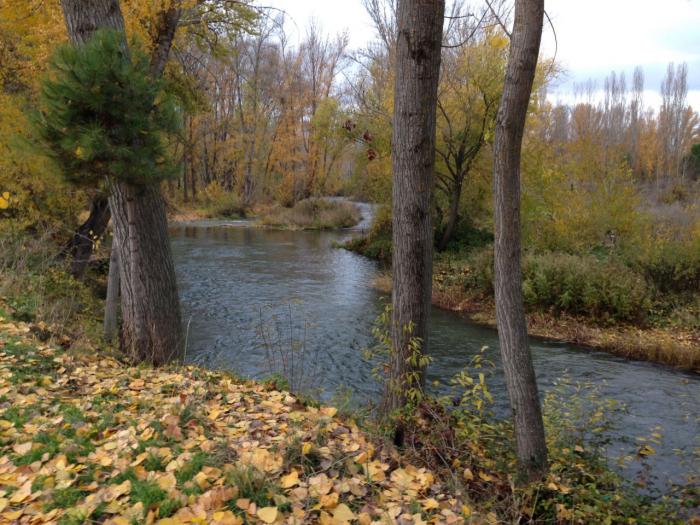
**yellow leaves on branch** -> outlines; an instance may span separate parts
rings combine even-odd
[[[235,382],[226,376],[193,368],[159,369],[128,368],[109,358],[65,352],[32,340],[30,325],[0,319],[0,395],[7,399],[0,416],[0,523],[99,522],[109,525],[140,523],[165,525],[196,524],[239,525],[245,523],[284,524],[320,523],[334,525],[458,523],[466,516],[464,502],[439,485],[430,471],[408,464],[398,464],[392,451],[375,447],[352,421],[340,420],[334,407],[303,407],[292,395],[256,384]]]

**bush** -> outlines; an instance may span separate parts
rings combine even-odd
[[[616,259],[599,259],[593,256],[578,256],[552,252],[544,254],[528,254],[523,259],[523,288],[525,304],[531,309],[550,310],[556,312],[587,316],[603,322],[644,322],[652,308],[653,287],[649,285],[643,275]],[[493,248],[489,247],[472,255],[469,260],[469,269],[463,282],[464,287],[490,295],[494,294]]]
[[[261,221],[264,225],[297,229],[332,229],[352,227],[360,221],[361,215],[359,209],[351,203],[337,200],[321,199],[306,199],[298,202],[293,208],[274,208],[262,216]]]
[[[48,233],[34,236],[25,232],[13,232],[0,230],[0,298],[12,308],[14,317],[20,320],[30,322],[43,322],[52,327],[52,333],[59,336],[75,332],[83,333],[96,329],[94,321],[101,315],[102,307],[94,292],[86,283],[75,280],[70,274],[68,261],[58,256],[60,248]]]
[[[234,191],[227,191],[222,185],[217,182],[213,182],[206,187],[203,193],[203,203],[206,208],[205,211],[206,216],[210,218],[219,218],[223,217],[230,218],[235,218],[246,217],[245,209],[241,203],[239,196]]]
[[[640,254],[636,252],[628,256],[630,266],[641,273],[663,293],[679,293],[690,292],[695,294],[700,288],[700,239],[693,242],[672,241],[664,242],[657,242],[647,250]]]
[[[492,243],[494,239],[493,232],[476,227],[470,219],[464,218],[459,221],[451,238],[446,247],[446,251],[459,252],[468,252],[474,249],[481,248]],[[444,228],[439,228],[436,232],[436,240],[439,240],[443,234]]]
[[[360,254],[387,264],[391,263],[392,249],[392,224],[391,207],[386,205],[379,208],[373,219],[371,228],[366,236],[355,238],[345,243],[342,247]]]
[[[523,287],[525,303],[532,307],[589,316],[602,321],[615,321],[638,322],[644,321],[651,306],[651,290],[643,276],[619,261],[612,259],[600,260],[592,256],[580,256],[550,253],[541,255],[527,255],[523,261]]]

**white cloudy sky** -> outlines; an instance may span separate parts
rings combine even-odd
[[[629,81],[635,65],[641,65],[645,70],[648,104],[657,104],[656,95],[668,62],[687,62],[689,70],[689,100],[695,108],[700,108],[700,0],[546,0],[546,7],[555,27],[559,43],[557,56],[567,73],[557,90],[563,95],[571,89],[571,83],[592,78],[601,81],[611,70],[624,71]],[[360,47],[373,37],[373,30],[360,0],[260,0],[260,4],[282,9],[290,16],[289,29],[302,34],[309,18],[315,17],[329,34],[348,29],[352,47]],[[552,55],[554,47],[551,28],[546,26],[542,52]],[[483,0],[473,0],[474,5]]]

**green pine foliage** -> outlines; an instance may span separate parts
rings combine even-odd
[[[57,161],[68,180],[79,185],[95,185],[106,177],[112,180],[121,180],[136,184],[146,184],[156,182],[174,174],[175,170],[166,149],[165,134],[177,131],[180,120],[174,98],[166,92],[164,82],[150,76],[148,59],[138,45],[132,44],[130,54],[122,33],[112,30],[98,31],[85,46],[64,45],[58,49],[50,62],[48,75],[42,84],[40,96],[41,110],[35,121],[42,142],[52,157]]]

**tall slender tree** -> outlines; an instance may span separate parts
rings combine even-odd
[[[420,352],[427,352],[427,323],[431,297],[433,241],[431,210],[434,179],[437,93],[439,78],[445,0],[402,0],[398,3],[397,20],[397,48],[392,155],[393,177],[392,232],[393,238],[393,279],[391,332],[392,352],[384,406],[388,413],[405,406],[409,388],[422,387],[423,367],[414,354],[416,349],[412,342],[420,341]],[[397,432],[397,441],[402,441],[401,432]],[[413,382],[417,377],[420,384]]]
[[[514,424],[517,454],[521,474],[528,480],[535,480],[547,470],[547,449],[535,372],[529,347],[522,291],[520,203],[520,165],[523,134],[539,54],[544,12],[544,0],[516,0],[513,27],[503,93],[496,123],[494,151],[495,265],[495,288],[496,312],[501,353]]]
[[[180,309],[174,267],[168,235],[164,201],[159,182],[139,184],[120,180],[111,180],[109,201],[114,227],[114,242],[118,251],[120,276],[122,324],[121,339],[122,350],[134,361],[147,361],[159,365],[180,353],[183,340]],[[76,45],[84,45],[98,29],[108,28],[124,33],[124,22],[118,0],[60,0],[70,40]],[[180,16],[180,11],[171,3],[159,16],[158,31],[151,57],[151,74],[155,79],[162,75]],[[129,48],[124,34],[124,48]],[[139,148],[139,143],[134,143],[133,148]]]

